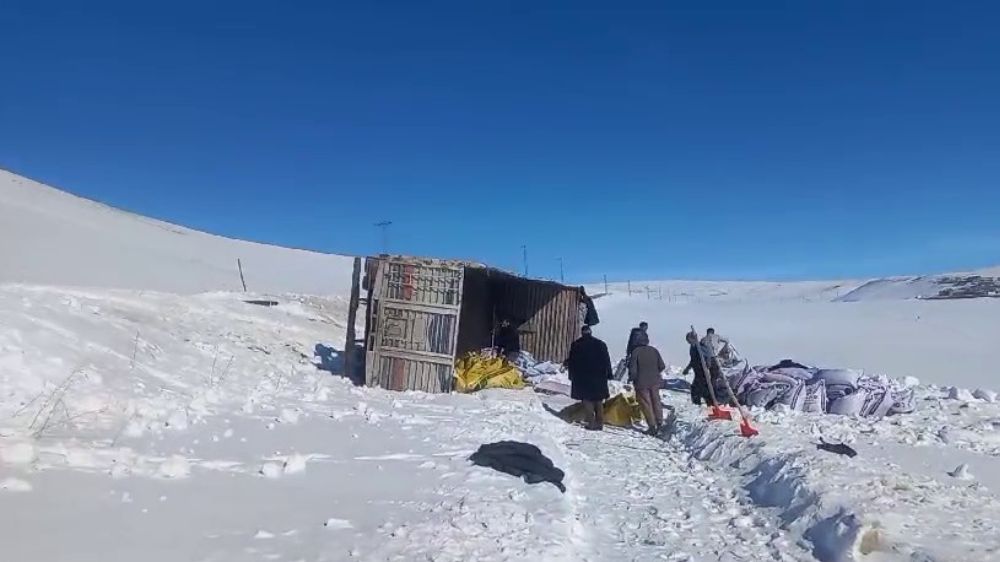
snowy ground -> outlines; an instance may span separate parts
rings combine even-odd
[[[594,434],[562,422],[542,406],[561,407],[566,399],[536,395],[529,390],[436,396],[355,387],[315,366],[316,344],[338,347],[343,335],[343,300],[280,296],[276,308],[250,305],[242,294],[172,295],[144,292],[0,286],[0,496],[0,540],[7,560],[57,561],[296,560],[794,560],[1000,560],[1000,405],[972,399],[946,400],[944,390],[922,386],[918,414],[872,422],[832,417],[760,413],[760,438],[740,439],[733,424],[707,422],[682,393],[664,393],[677,419],[669,439],[654,439],[623,429]],[[567,494],[548,484],[533,485],[469,464],[465,458],[481,444],[504,439],[532,441],[566,471]],[[852,459],[816,450],[817,435],[853,444],[860,456]],[[623,323],[634,311],[607,305],[603,310],[607,324]],[[949,476],[962,463],[968,469]]]

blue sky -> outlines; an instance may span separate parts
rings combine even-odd
[[[561,256],[569,279],[710,278],[819,278],[938,271],[1000,264],[1000,5],[989,2],[541,2],[99,2],[12,1],[0,12],[0,167],[136,212],[225,235],[339,253],[368,253],[381,249],[375,221],[392,220],[389,245],[397,252],[482,259],[508,268],[520,268],[522,243],[528,245],[531,274],[556,276]]]

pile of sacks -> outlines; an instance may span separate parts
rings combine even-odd
[[[752,367],[745,361],[722,369],[741,404],[749,406],[769,409],[782,405],[792,410],[810,413],[824,413],[880,419],[887,415],[911,413],[916,407],[913,389],[883,376],[869,376],[860,371],[845,369],[820,369],[807,367],[788,360],[770,367]],[[717,386],[716,393],[721,398],[729,395],[721,381]]]
[[[562,365],[549,361],[539,362],[529,353],[522,350],[514,363],[528,382],[539,382],[547,380],[564,378],[568,381],[565,369]]]

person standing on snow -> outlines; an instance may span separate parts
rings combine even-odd
[[[571,397],[584,403],[588,410],[589,416],[587,430],[603,430],[603,401],[609,397],[608,382],[613,373],[609,354],[606,344],[593,336],[590,326],[583,326],[580,338],[573,342],[566,365],[571,383]]]
[[[729,346],[729,341],[725,338],[715,333],[715,329],[710,327],[706,330],[706,335],[702,338],[701,342],[706,348],[712,358],[719,358],[725,348]]]
[[[718,353],[726,348],[729,344],[728,340],[716,334],[714,328],[709,328],[705,336],[698,342],[696,332],[690,332],[687,337],[687,341],[692,345],[691,356],[691,362],[684,372],[686,374],[691,366],[696,368],[696,382],[698,382],[697,367],[702,366],[702,372],[706,366],[708,370],[704,378],[703,397],[707,397],[706,403],[710,406],[722,406],[718,401],[720,397],[716,396],[716,401],[710,404],[712,395],[711,391],[719,387],[715,384],[724,376],[722,372]],[[694,382],[692,388],[692,401],[695,401]],[[713,385],[710,391],[708,385]],[[725,401],[726,397],[720,398]]]
[[[639,323],[639,327],[632,328],[627,344],[626,357],[627,358],[631,355],[633,350],[638,346],[638,338],[644,335],[648,337],[648,323],[644,321]]]
[[[633,385],[637,399],[642,409],[648,428],[648,434],[653,435],[658,433],[663,424],[663,409],[660,394],[662,383],[661,373],[667,368],[658,350],[650,345],[648,336],[643,332],[637,339],[637,345],[632,351],[628,367],[630,381]]]
[[[707,357],[708,353],[699,342],[697,336],[694,332],[689,332],[686,336],[686,340],[689,345],[689,349],[690,361],[683,371],[685,375],[694,370],[694,377],[691,387],[691,396],[692,402],[696,405],[701,405],[703,400],[708,407],[713,405],[708,386],[708,377],[705,369],[708,365],[711,359]]]

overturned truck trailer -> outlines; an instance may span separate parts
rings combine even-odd
[[[366,259],[362,288],[367,292],[367,310],[364,336],[365,384],[395,390],[416,390],[435,393],[452,391],[455,360],[468,352],[491,347],[497,326],[502,319],[509,319],[518,329],[522,348],[540,360],[563,362],[583,323],[596,324],[598,320],[592,301],[581,287],[570,287],[554,282],[524,278],[485,265],[468,262],[385,255]]]

